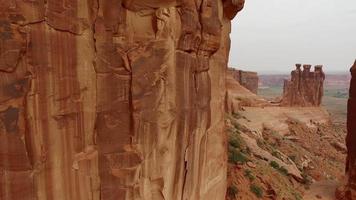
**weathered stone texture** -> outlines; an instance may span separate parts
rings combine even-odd
[[[312,65],[303,65],[303,70],[301,70],[301,64],[296,64],[296,70],[292,71],[291,76],[291,80],[285,80],[284,85],[283,91],[283,95],[281,105],[286,106],[300,106],[304,107],[309,106],[320,106],[322,101],[323,93],[323,84],[325,79],[325,75],[322,69],[322,66],[320,65],[315,66],[314,72],[310,71]]]
[[[346,191],[344,200],[356,200],[356,60],[350,71],[352,76],[349,93],[348,105],[347,124],[347,132],[348,130],[346,141],[347,148],[348,152],[347,156],[346,171],[348,178],[348,183],[346,187]]]
[[[0,200],[131,200],[135,199],[156,200],[195,200],[224,199],[226,186],[226,137],[224,133],[224,114],[225,76],[229,46],[230,21],[243,6],[244,1],[238,0],[153,0],[14,0],[0,2]]]
[[[249,90],[255,94],[257,94],[258,88],[259,80],[257,72],[245,71],[241,70],[237,70],[233,68],[229,68],[228,71],[228,73],[232,75],[232,77],[244,87]]]

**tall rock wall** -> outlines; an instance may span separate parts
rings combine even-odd
[[[281,105],[286,106],[320,106],[322,101],[323,93],[323,84],[325,79],[325,75],[322,69],[322,66],[320,65],[315,66],[314,72],[310,71],[312,65],[303,65],[303,70],[301,70],[301,64],[296,64],[296,69],[291,72],[291,80],[285,80],[284,85],[283,91],[283,95]]]
[[[244,87],[252,92],[252,93],[257,94],[258,89],[259,79],[257,72],[255,72],[239,70],[233,68],[229,68],[228,71],[229,74],[238,82]]]
[[[243,6],[244,0],[46,0],[0,0],[0,200],[6,200],[163,200],[213,200],[224,199],[226,186],[226,137],[224,133],[224,114],[225,74],[229,49],[230,21]]]
[[[356,200],[356,59],[355,62],[350,71],[351,71],[352,77],[350,85],[349,98],[348,103],[347,126],[348,135],[347,133],[346,143],[348,151],[347,161],[346,166],[346,170],[348,177],[348,184],[346,188],[347,190],[346,191],[344,200]]]

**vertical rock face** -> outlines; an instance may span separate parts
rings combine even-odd
[[[303,70],[301,70],[301,64],[296,64],[296,70],[292,71],[291,76],[291,80],[285,80],[284,84],[283,93],[283,97],[281,105],[288,106],[320,106],[322,101],[323,93],[323,83],[325,79],[325,75],[322,69],[322,66],[320,65],[315,66],[314,72],[310,71],[312,65],[303,65]]]
[[[348,104],[347,127],[348,135],[347,133],[346,143],[348,151],[347,161],[346,166],[346,170],[348,177],[348,182],[345,200],[355,200],[356,198],[356,59],[355,62],[350,71],[351,71],[352,77],[350,85],[349,97]]]
[[[230,20],[242,9],[244,1],[226,0],[79,0],[15,0],[0,2],[0,193],[1,200],[117,200],[121,199],[170,200],[180,199],[195,200],[224,199],[226,186],[226,137],[224,133],[224,114],[225,74],[229,49]]]
[[[229,68],[228,71],[229,74],[244,87],[249,90],[255,94],[257,94],[258,88],[259,79],[257,73],[258,72],[252,72],[248,71],[238,70],[231,68]]]

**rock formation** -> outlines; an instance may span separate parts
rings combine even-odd
[[[5,0],[0,3],[0,200],[7,200],[152,200],[209,200],[224,199],[226,187],[226,137],[224,130],[225,75],[229,46],[230,21],[243,6],[244,0],[96,0]]]
[[[349,93],[348,106],[347,123],[347,127],[348,135],[347,133],[346,143],[348,151],[348,154],[346,166],[346,170],[348,177],[348,184],[346,187],[345,200],[356,200],[356,144],[356,89],[356,59],[355,62],[350,71],[351,71],[352,78],[351,80]]]
[[[240,84],[233,76],[233,73],[228,72],[226,78],[226,89],[225,108],[227,113],[232,114],[239,112],[243,107],[243,106],[256,107],[262,107],[270,105],[270,103],[261,97],[253,93],[249,90],[242,86]]]
[[[233,68],[229,68],[228,71],[229,75],[230,73],[234,79],[240,83],[240,85],[241,85],[249,90],[255,94],[257,94],[258,86],[259,82],[259,78],[257,74],[257,72],[245,71],[241,70],[237,70]]]
[[[291,72],[291,80],[285,80],[284,85],[283,91],[283,95],[281,105],[286,106],[304,106],[302,107],[311,106],[320,106],[322,100],[323,94],[323,83],[325,79],[325,75],[322,69],[322,66],[320,65],[315,66],[314,72],[310,71],[312,65],[303,65],[303,70],[301,70],[301,64],[296,64],[296,70]]]

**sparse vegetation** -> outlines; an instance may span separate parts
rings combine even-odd
[[[281,166],[275,161],[271,161],[270,164],[270,166],[278,171],[282,174],[284,175],[288,175],[288,170],[282,166]]]
[[[246,168],[244,175],[246,177],[251,181],[255,180],[256,178],[253,174],[251,170],[247,169]]]
[[[229,145],[235,148],[241,148],[241,142],[240,138],[236,137],[234,137],[229,140]]]
[[[227,189],[227,194],[229,198],[234,199],[238,193],[238,188],[234,185],[230,185]]]
[[[288,157],[294,162],[296,162],[296,155],[291,155],[289,156]]]
[[[234,121],[232,123],[235,128],[235,129],[240,130],[244,129],[243,128],[238,122]]]
[[[241,114],[237,112],[233,112],[235,113],[232,113],[232,116],[237,119],[238,119],[242,118]]]
[[[229,155],[228,157],[229,163],[238,164],[245,164],[248,160],[247,156],[245,154],[234,148],[229,148]]]
[[[281,157],[280,153],[277,151],[273,151],[272,153],[272,157],[273,156],[277,158],[280,159]]]
[[[288,174],[288,170],[282,166],[277,170],[284,175],[286,175],[287,176]]]
[[[302,200],[302,198],[301,194],[297,192],[293,192],[292,195],[294,196],[295,200]]]
[[[275,169],[279,169],[280,166],[279,165],[276,161],[271,161],[270,164],[271,167]]]
[[[263,197],[263,190],[260,186],[253,184],[250,186],[250,191],[256,195],[256,197],[261,198]]]
[[[309,189],[309,187],[312,183],[312,181],[310,177],[306,172],[307,171],[302,171],[302,175],[301,173],[303,179],[302,182],[306,187],[304,188]]]

